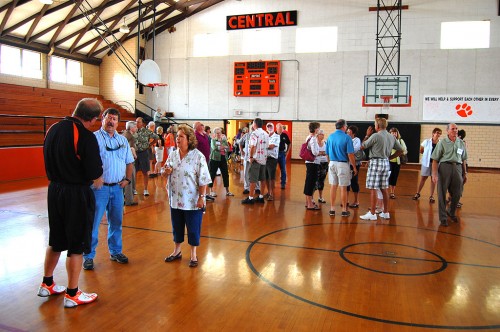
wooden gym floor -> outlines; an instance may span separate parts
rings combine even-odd
[[[225,198],[220,177],[216,180],[217,200],[208,204],[203,221],[201,245],[198,250],[199,268],[189,268],[189,247],[183,246],[184,256],[182,260],[167,264],[163,260],[173,249],[169,211],[163,179],[150,180],[150,197],[137,195],[140,205],[125,209],[123,228],[124,253],[130,258],[130,264],[122,265],[110,261],[105,240],[106,220],[102,221],[94,271],[81,271],[80,288],[100,294],[97,303],[64,310],[61,296],[42,298],[35,295],[43,274],[44,253],[47,243],[46,179],[33,179],[0,184],[0,331],[167,331],[178,329],[185,331],[410,331],[500,330],[500,174],[496,172],[471,172],[462,200],[465,206],[459,211],[460,223],[445,228],[438,225],[437,205],[428,202],[429,184],[424,187],[420,201],[411,201],[419,176],[418,169],[405,166],[398,182],[397,199],[390,202],[391,221],[368,222],[358,219],[368,207],[369,193],[364,189],[365,167],[361,173],[360,209],[352,209],[349,218],[330,217],[328,203],[319,211],[306,211],[302,194],[306,166],[299,162],[289,165],[289,181],[285,190],[277,189],[275,201],[249,206],[240,205],[243,190],[239,173],[230,174],[231,190],[237,196]],[[63,254],[54,275],[55,281],[62,285],[67,283]],[[325,185],[325,198],[329,201],[329,185]],[[139,178],[137,191],[142,194],[142,182]]]

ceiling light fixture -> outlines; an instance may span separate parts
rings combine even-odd
[[[130,33],[130,29],[129,28],[126,24],[125,20],[126,20],[124,16],[124,22],[122,26],[120,27],[119,31],[123,33]],[[45,1],[52,1],[50,0],[42,0]]]
[[[46,5],[50,5],[53,4],[53,0],[39,0],[39,2]]]

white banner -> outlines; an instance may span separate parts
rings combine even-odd
[[[500,96],[486,95],[424,95],[423,108],[423,121],[441,121],[449,123],[468,122],[473,122],[500,123]]]

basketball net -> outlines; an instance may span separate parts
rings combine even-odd
[[[380,96],[383,102],[382,105],[382,113],[387,114],[389,110],[390,105],[392,97],[393,96],[389,96],[385,95],[384,96]]]
[[[159,99],[161,94],[163,94],[168,84],[164,83],[150,83],[145,86],[152,88],[152,89],[155,93],[157,99],[158,98]]]

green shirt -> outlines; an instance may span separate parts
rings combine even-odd
[[[229,146],[226,137],[222,137],[220,141],[216,138],[212,138],[210,143],[211,145],[210,159],[216,161],[220,161],[221,159],[221,153],[220,149],[222,148],[225,149],[225,153],[227,154],[229,149]],[[216,144],[219,143],[221,144]]]
[[[456,138],[455,142],[451,141],[448,137],[446,137],[439,141],[434,150],[430,158],[439,162],[453,162],[461,164],[467,159],[467,152],[465,144],[460,138]]]
[[[137,141],[136,139],[137,152],[141,152],[146,150],[149,148],[150,144],[150,139],[158,140],[156,139],[160,138],[150,130],[146,128],[142,127],[144,128],[140,128],[137,132]]]

